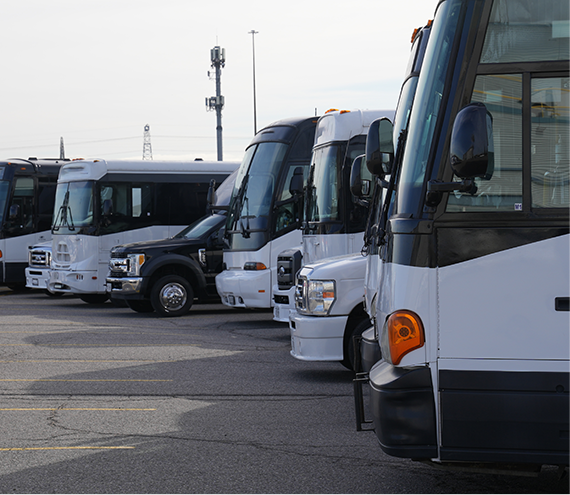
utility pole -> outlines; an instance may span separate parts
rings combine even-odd
[[[64,140],[63,137],[60,137],[60,159],[63,160],[65,159]]]
[[[153,159],[152,155],[152,151],[150,133],[150,127],[148,124],[144,126],[143,153],[142,158],[144,160],[151,160]]]
[[[255,44],[254,42],[255,34],[259,34],[254,29],[247,33],[252,35],[252,42],[253,64],[253,100],[254,122],[254,136],[257,132],[256,99],[256,84],[255,75],[256,77],[255,68]]]
[[[215,46],[211,51],[211,67],[215,69],[216,93],[215,97],[206,98],[206,107],[207,111],[214,110],[216,111],[217,121],[216,132],[217,130],[217,161],[223,161],[222,134],[222,109],[224,105],[224,98],[221,94],[221,70],[225,65],[225,49],[218,46]],[[207,73],[210,77],[210,72]]]

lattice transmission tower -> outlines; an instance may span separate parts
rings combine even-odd
[[[144,128],[143,152],[142,159],[145,160],[151,160],[153,159],[152,154],[152,150],[150,132],[150,127],[147,123]]]

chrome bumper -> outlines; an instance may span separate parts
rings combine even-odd
[[[127,294],[140,293],[143,280],[142,277],[136,277],[132,278],[106,278],[107,292],[110,292],[111,294],[122,293]]]

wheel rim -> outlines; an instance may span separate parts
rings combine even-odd
[[[159,296],[160,303],[165,310],[170,312],[179,310],[186,304],[187,298],[187,293],[184,287],[178,283],[167,283],[161,290]]]

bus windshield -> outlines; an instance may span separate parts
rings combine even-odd
[[[94,226],[94,220],[93,216],[94,210],[93,205],[94,195],[93,197],[94,181],[84,181],[82,182],[71,182],[58,184],[56,191],[56,196],[54,210],[54,220],[52,226],[52,232],[65,233],[85,233],[85,228]]]
[[[338,223],[347,221],[349,216],[354,224],[346,226],[346,230],[355,232],[364,229],[364,224],[356,219],[365,218],[366,214],[360,214],[356,211],[360,206],[348,198],[343,185],[347,179],[346,174],[349,170],[355,158],[365,152],[365,135],[358,135],[346,142],[334,142],[314,150],[307,191],[305,215],[309,231],[319,223]],[[343,228],[339,224],[338,228]],[[327,232],[331,233],[327,228]]]
[[[272,202],[277,185],[282,164],[288,149],[288,144],[273,142],[263,142],[252,146],[247,150],[236,180],[232,202],[228,216],[227,230],[230,249],[241,249],[256,250],[260,248],[267,242],[270,225]]]
[[[451,52],[457,26],[461,11],[461,0],[450,0],[439,5],[433,24],[430,36],[433,40],[427,48],[417,89],[416,98],[409,121],[416,123],[409,126],[408,142],[404,154],[401,174],[398,181],[395,213],[416,216],[420,208],[419,203],[428,161],[430,150],[441,105],[447,72],[451,57]]]
[[[307,198],[306,218],[307,222],[315,222],[340,221],[339,194],[340,194],[339,187],[341,180],[340,176],[346,149],[346,143],[335,143],[318,149],[313,152],[313,162],[310,173],[310,177]]]

